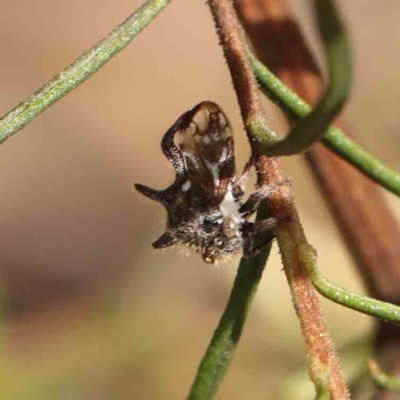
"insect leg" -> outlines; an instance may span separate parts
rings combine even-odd
[[[239,211],[243,214],[244,217],[250,216],[252,214],[257,210],[261,201],[267,198],[269,191],[268,187],[258,189],[250,195],[246,202],[242,205]]]
[[[274,239],[275,235],[272,230],[277,224],[277,220],[274,218],[269,218],[262,221],[258,221],[254,223],[249,223],[244,230],[243,241],[243,253],[245,257],[249,257],[255,255]],[[255,236],[262,234],[262,237],[258,237],[256,241]]]
[[[246,202],[241,206],[240,211],[243,215],[245,217],[249,216],[255,212],[258,208],[261,201],[267,199],[270,194],[276,192],[281,186],[290,184],[290,180],[283,180],[282,182],[261,187],[251,194]]]
[[[253,165],[254,160],[252,155],[247,163],[246,163],[242,174],[234,184],[232,190],[233,194],[237,197],[241,197],[244,193],[248,182],[251,176],[251,169]]]

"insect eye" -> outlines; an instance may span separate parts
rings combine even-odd
[[[222,225],[222,230],[226,237],[227,236],[229,238],[234,236],[237,234],[238,230],[238,225],[232,216],[228,216],[224,218]]]

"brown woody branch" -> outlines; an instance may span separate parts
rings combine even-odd
[[[269,197],[268,208],[272,216],[281,219],[288,216],[293,218],[289,221],[282,222],[276,230],[277,237],[281,252],[296,311],[299,317],[310,360],[310,374],[319,394],[327,390],[332,400],[343,400],[348,399],[347,391],[330,338],[327,332],[326,325],[321,313],[317,293],[308,277],[303,265],[305,257],[311,256],[312,250],[308,244],[298,218],[292,197],[287,185],[280,185],[278,189]],[[232,78],[248,136],[257,160],[256,165],[258,170],[259,184],[281,183],[285,180],[276,159],[258,155],[257,146],[252,135],[252,130],[255,126],[264,124],[265,116],[261,105],[256,82],[247,58],[242,32],[230,0],[208,0]]]
[[[336,221],[351,254],[369,292],[373,297],[400,305],[400,230],[384,200],[378,186],[363,176],[359,172],[318,143],[306,154],[306,158]],[[268,66],[289,87],[309,103],[314,104],[318,98],[322,84],[320,74],[315,62],[289,7],[286,0],[236,0],[236,7],[247,34],[260,60]],[[393,374],[400,374],[400,329],[380,320],[375,345],[378,360],[386,370]],[[385,400],[394,400],[400,396],[377,390],[374,399]]]

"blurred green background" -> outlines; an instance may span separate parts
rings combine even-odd
[[[165,213],[162,207],[139,196],[132,188],[136,181],[159,189],[171,184],[174,174],[158,145],[164,132],[180,114],[206,98],[218,102],[227,113],[235,129],[238,166],[240,171],[249,154],[229,76],[205,1],[175,0],[132,44],[92,78],[0,147],[0,261],[2,310],[0,330],[0,399],[168,400],[185,398],[197,367],[225,305],[236,270],[237,258],[218,268],[204,264],[198,255],[186,255],[180,250],[154,251],[150,245],[164,229]],[[69,0],[1,1],[0,46],[0,101],[1,115],[19,103],[104,36],[142,3],[136,0],[90,1]],[[355,51],[355,89],[345,113],[350,128],[359,136],[357,141],[400,171],[399,98],[400,1],[341,0],[341,10],[350,31]],[[229,373],[220,390],[218,399],[278,399],[291,374],[307,365],[304,347],[275,246]],[[308,239],[318,249],[319,265],[326,276],[349,289],[364,292],[348,255],[302,157],[292,157],[281,162],[291,182]],[[372,320],[322,299],[330,329],[338,348],[362,339],[372,330]],[[309,1],[292,0],[293,5],[316,52],[320,51],[312,27]],[[283,134],[287,127],[276,109],[266,102],[272,125]],[[391,195],[386,196],[399,216],[400,206]]]

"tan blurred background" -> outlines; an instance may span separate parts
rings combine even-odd
[[[1,146],[0,169],[0,251],[2,286],[2,322],[0,332],[0,399],[9,399],[168,400],[185,398],[198,364],[225,305],[235,272],[237,259],[219,268],[206,266],[196,254],[187,257],[177,250],[153,251],[151,243],[162,233],[165,221],[164,209],[133,192],[133,182],[140,182],[156,188],[164,188],[173,180],[173,172],[158,146],[163,133],[180,114],[206,98],[222,105],[235,128],[239,170],[249,154],[231,84],[205,1],[174,0],[161,16],[100,72]],[[0,46],[0,114],[17,105],[116,26],[142,3],[136,0],[92,1],[69,0],[1,1]],[[340,2],[356,51],[356,84],[346,114],[350,127],[361,136],[359,142],[400,172],[398,121],[399,88],[400,2],[393,0]],[[239,347],[218,399],[278,399],[283,385],[294,372],[306,366],[304,348],[275,246]],[[363,291],[327,210],[301,157],[283,160],[284,169],[292,181],[301,217],[310,241],[318,250],[320,266],[329,278],[352,290]],[[367,336],[371,329],[371,319],[322,300],[330,328],[338,348]],[[313,34],[308,0],[292,0],[310,38]],[[274,127],[283,134],[286,129],[274,108],[267,104]],[[387,196],[398,216],[400,209],[393,196]]]

